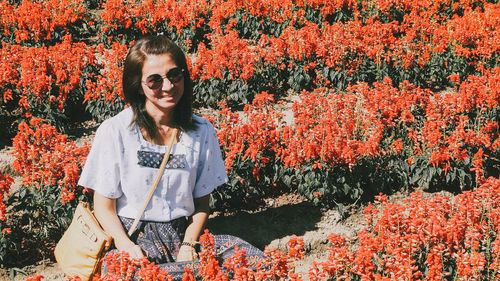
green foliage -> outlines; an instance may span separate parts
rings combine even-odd
[[[0,136],[0,149],[4,145],[10,145],[13,137],[14,137],[17,131],[17,123],[16,121],[18,117],[14,112],[13,108],[9,106],[4,107],[3,105],[0,105],[0,128],[2,128],[2,133]],[[13,102],[9,104],[14,104]]]
[[[294,168],[287,168],[277,161],[272,161],[263,165],[257,164],[250,159],[243,159],[240,155],[235,161],[229,175],[229,182],[215,189],[212,193],[211,207],[216,210],[223,211],[231,211],[245,209],[256,209],[264,204],[264,199],[277,196],[292,191],[293,186],[291,181],[287,181],[294,172]]]
[[[0,260],[4,265],[13,266],[29,263],[41,258],[51,258],[55,245],[69,225],[78,201],[82,201],[91,202],[90,192],[80,189],[75,192],[75,200],[64,203],[61,198],[61,188],[57,186],[27,187],[21,185],[7,201],[7,205],[12,207],[9,211],[10,215],[7,220],[12,233],[8,234],[3,233],[0,237]]]
[[[470,171],[473,168],[471,158],[466,159],[460,163],[456,161],[451,161],[451,167],[445,170],[441,167],[437,167],[429,164],[429,158],[424,156],[415,157],[415,162],[410,166],[409,173],[409,184],[414,187],[418,187],[424,190],[432,191],[443,190],[448,190],[454,192],[458,192],[473,188],[475,183],[474,173]]]
[[[98,100],[90,100],[85,103],[85,109],[96,122],[101,122],[117,114],[124,109],[125,103],[122,99],[118,98],[111,102],[100,99]]]
[[[330,68],[324,65],[318,64],[316,71],[338,90],[344,90],[347,86],[360,82],[365,82],[371,84],[377,81],[380,82],[386,77],[390,77],[395,86],[406,80],[417,86],[430,89],[434,91],[439,91],[452,86],[448,78],[452,74],[459,75],[462,81],[471,75],[478,75],[477,71],[472,62],[472,59],[468,60],[465,57],[457,56],[452,50],[448,50],[440,54],[432,53],[431,58],[422,65],[414,64],[407,68],[403,67],[400,62],[382,60],[378,63],[371,59],[367,58],[363,58],[362,63],[350,75],[344,68],[336,69]],[[498,65],[498,57],[494,56],[485,62],[488,69]],[[300,87],[311,87],[310,83],[307,78],[302,85],[291,85],[291,88]],[[289,85],[292,80],[294,75],[301,75],[292,69],[289,74]],[[321,82],[312,87],[324,86]],[[304,62],[297,62],[298,65]]]
[[[268,17],[260,17],[253,15],[247,11],[241,10],[237,10],[231,17],[226,20],[235,20],[236,22],[233,28],[237,31],[240,38],[251,39],[256,41],[260,39],[261,35],[270,35],[275,37],[279,37],[282,33],[285,28],[290,24],[290,19],[285,19],[283,22],[279,23],[273,20]]]
[[[293,89],[295,92],[299,92],[303,90],[308,90],[312,89],[312,79],[310,73],[306,71],[305,70],[303,66],[299,64],[293,64],[293,67],[289,70],[288,81],[287,81],[289,88]]]
[[[380,193],[390,194],[396,190],[400,190],[408,187],[407,175],[408,167],[405,160],[397,157],[387,158],[363,158],[357,163],[351,167],[341,165],[333,167],[328,167],[324,165],[321,169],[316,167],[312,164],[306,165],[296,171],[294,176],[300,194],[307,199],[317,205],[336,208],[342,213],[346,204],[351,204],[358,201],[372,198]]]
[[[310,84],[310,77],[300,67],[296,66],[296,73],[294,77],[289,76],[288,70],[281,70],[275,65],[268,64],[256,68],[252,76],[246,82],[240,78],[232,79],[232,74],[228,71],[222,71],[223,78],[214,78],[203,80],[200,79],[193,81],[194,85],[193,89],[195,101],[201,105],[212,107],[217,107],[219,101],[226,101],[230,107],[238,107],[243,104],[247,104],[252,102],[255,93],[266,92],[273,93],[277,93],[277,96],[285,94],[287,89],[291,87],[290,82],[297,90],[302,85]]]
[[[0,262],[3,264],[7,264],[11,263],[15,265],[15,257],[13,260],[14,254],[19,252],[20,241],[19,241],[22,233],[17,233],[14,231],[12,231],[10,226],[1,220],[0,225],[0,229],[4,230],[0,234]]]
[[[62,108],[60,108],[58,104],[41,100],[33,96],[28,96],[27,100],[30,106],[29,113],[36,117],[44,119],[57,128],[58,132],[64,132],[67,130],[68,126],[75,122],[81,122],[89,119],[91,117],[85,112],[85,108],[83,105],[83,95],[82,91],[85,88],[78,88],[69,92]],[[22,118],[17,118],[19,123],[26,120]],[[109,105],[105,106],[109,108]]]
[[[248,39],[258,41],[261,37],[263,35],[278,37],[282,35],[284,29],[292,23],[292,19],[284,15],[285,13],[283,10],[279,11],[274,11],[274,13],[283,16],[283,20],[278,21],[268,16],[256,16],[246,10],[240,9],[235,12],[229,17],[225,19],[221,25],[222,27],[226,27],[230,21],[234,21],[234,24],[231,28],[237,31],[240,38]],[[353,12],[346,7],[337,8],[335,12],[331,14],[327,14],[323,16],[321,11],[310,6],[296,6],[291,9],[292,14],[304,14],[304,19],[310,22],[320,25],[325,21],[329,23],[340,22],[345,22],[353,18]],[[304,22],[294,21],[293,26],[294,28],[299,29],[304,26]]]
[[[203,105],[216,106],[219,101],[227,100],[232,104],[249,103],[252,97],[249,84],[244,82],[242,79],[237,79],[233,80],[229,78],[231,74],[227,71],[223,71],[223,79],[215,78],[204,80],[198,80],[194,81],[193,93],[196,101],[197,102]]]

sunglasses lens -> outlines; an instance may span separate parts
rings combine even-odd
[[[146,84],[150,89],[155,90],[161,87],[163,82],[163,78],[158,74],[155,74],[148,76],[146,80]]]
[[[166,75],[169,80],[173,83],[176,83],[180,81],[183,77],[183,72],[181,68],[176,67],[176,68],[171,69]]]
[[[145,82],[148,87],[153,90],[156,90],[162,87],[163,83],[163,77],[158,74],[154,74],[147,77]],[[176,67],[167,72],[166,77],[171,83],[176,83],[182,80],[183,78],[183,71],[180,67]]]

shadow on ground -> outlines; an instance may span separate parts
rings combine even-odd
[[[258,212],[249,213],[243,211],[233,215],[219,215],[210,219],[207,226],[212,234],[230,234],[241,238],[261,249],[262,249],[272,241],[281,238],[294,234],[301,237],[305,232],[318,229],[316,225],[321,219],[322,215],[319,207],[316,207],[307,202],[300,202],[302,203],[285,205],[275,208],[271,208]]]

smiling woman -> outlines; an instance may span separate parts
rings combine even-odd
[[[210,122],[193,114],[191,106],[192,84],[184,54],[178,46],[165,36],[142,38],[130,49],[125,60],[123,75],[123,89],[126,102],[131,106],[103,123],[98,129],[78,184],[93,190],[95,214],[105,231],[113,237],[116,248],[109,253],[126,252],[133,258],[147,257],[151,261],[160,264],[176,277],[181,277],[186,264],[197,263],[200,247],[199,238],[208,218],[210,193],[228,180],[215,130]],[[232,256],[236,247],[247,250],[247,256],[257,264],[265,258],[263,252],[239,238],[228,235],[215,235],[215,246],[222,261]],[[140,221],[137,231],[127,234],[144,202],[145,195],[159,171],[158,167],[163,158],[169,156],[167,141],[174,139],[166,167]],[[106,257],[104,258],[103,271],[107,271]]]
[[[177,67],[170,55],[166,54],[160,55],[147,55],[143,67],[142,92],[146,97],[146,110],[151,116],[167,114],[169,119],[172,119],[172,114],[176,105],[180,100],[184,93],[183,76],[183,68]],[[161,74],[166,73],[164,76]]]

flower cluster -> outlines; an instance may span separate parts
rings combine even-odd
[[[422,106],[425,110],[425,120],[420,128],[409,128],[408,137],[412,144],[414,156],[424,153],[430,153],[429,163],[435,166],[440,164],[445,172],[449,170],[453,162],[466,160],[474,156],[475,162],[476,178],[479,182],[483,181],[481,168],[483,168],[481,160],[485,157],[484,150],[495,151],[500,147],[500,141],[497,121],[493,117],[500,101],[500,93],[497,88],[497,83],[500,78],[500,68],[497,67],[487,71],[484,76],[471,76],[459,86],[457,93],[434,94]],[[475,116],[471,117],[472,111]]]
[[[213,105],[222,100],[241,102],[251,101],[254,94],[251,90],[264,91],[280,96],[289,88],[314,90],[325,86],[345,89],[350,81],[381,82],[387,75],[397,84],[407,80],[416,85],[443,87],[450,83],[445,77],[456,72],[462,78],[477,72],[484,73],[494,66],[498,49],[496,29],[499,19],[496,15],[499,8],[499,3],[458,2],[421,0],[416,3],[381,1],[270,1],[170,1],[164,2],[111,0],[102,2],[103,11],[95,19],[102,31],[123,29],[130,33],[165,32],[194,51],[193,77],[197,83],[203,82],[202,89],[195,89],[195,94],[201,101]],[[121,103],[119,61],[132,38],[120,36],[121,43],[110,44],[105,51],[102,46],[98,49],[100,64],[96,65],[95,50],[70,41],[66,36],[61,46],[24,48],[14,45],[3,45],[0,51],[2,55],[0,82],[5,101],[13,99],[23,108],[38,106],[42,112],[44,103],[59,109],[63,108],[69,91],[75,92],[81,77],[82,65],[94,69],[89,73],[84,73],[86,88],[72,94],[77,101],[103,99],[104,104],[99,107],[115,112],[122,107],[114,105]],[[49,36],[59,26],[67,26],[85,16],[84,1],[78,0],[24,1],[17,6],[3,0],[3,13],[0,22],[11,27],[3,29],[40,38]],[[33,16],[46,19],[41,23],[25,23]],[[46,31],[25,31],[30,27],[44,27]],[[216,102],[203,96],[203,91],[215,96]],[[33,12],[36,6],[43,6],[43,11]],[[246,33],[255,33],[259,35],[248,39]],[[36,112],[35,117],[49,117]],[[29,16],[24,12],[30,6]],[[89,112],[97,105],[90,105]]]
[[[472,75],[457,85],[457,90],[443,93],[417,87],[406,81],[395,87],[390,78],[371,84],[360,82],[349,86],[342,92],[326,88],[302,92],[289,106],[294,116],[285,116],[282,108],[287,105],[274,102],[274,97],[266,92],[256,95],[252,105],[246,105],[243,112],[234,112],[221,102],[222,108],[214,121],[225,158],[226,168],[236,180],[231,183],[231,189],[216,191],[228,203],[242,196],[252,202],[252,194],[278,194],[290,186],[303,196],[319,204],[330,204],[347,200],[355,201],[365,194],[376,194],[391,189],[420,187],[425,189],[434,188],[468,189],[483,182],[485,178],[494,174],[500,142],[498,123],[498,103],[500,96],[497,89],[498,67],[484,72],[483,76]],[[237,195],[233,190],[241,190],[245,195]]]
[[[271,160],[263,154],[273,150],[277,143],[276,132],[282,114],[272,109],[273,96],[263,92],[255,97],[252,105],[246,105],[243,113],[245,117],[240,117],[240,114],[234,113],[226,107],[219,112],[216,122],[218,130],[218,136],[221,144],[225,151],[225,159],[226,169],[230,170],[233,165],[233,161],[238,157],[249,158],[255,162],[264,165]],[[256,169],[260,166],[256,164]]]
[[[273,108],[272,97],[266,93],[256,95],[253,105],[247,105],[243,114],[233,113],[227,108],[222,109],[216,122],[219,130],[219,139],[226,153],[226,168],[230,169],[236,156],[250,158],[255,162],[265,164],[270,160],[266,158],[256,159],[267,152],[272,152],[287,166],[296,167],[315,161],[331,167],[340,164],[355,165],[361,157],[372,157],[400,153],[403,149],[412,150],[411,157],[425,154],[429,155],[429,164],[443,166],[444,171],[449,170],[450,160],[461,161],[469,159],[481,149],[496,151],[499,146],[498,124],[492,116],[500,98],[495,82],[499,79],[497,67],[484,76],[478,77],[472,76],[461,84],[457,93],[447,93],[443,94],[421,89],[406,82],[397,87],[393,87],[389,77],[382,83],[375,82],[371,87],[364,82],[348,87],[345,92],[339,93],[325,89],[301,93],[300,98],[291,105],[294,115],[293,122],[287,125],[282,122],[283,114]],[[479,109],[481,115],[472,120],[468,117],[468,113]],[[421,108],[424,115],[415,116]]]
[[[6,217],[5,218],[6,210],[6,206],[3,202],[9,192],[11,186],[13,182],[13,179],[7,174],[2,174],[0,170],[0,221],[5,221]]]
[[[415,192],[401,203],[390,203],[384,194],[379,197],[380,206],[370,205],[364,210],[366,227],[358,233],[359,247],[355,250],[351,250],[345,239],[337,235],[331,235],[328,261],[316,262],[309,272],[311,280],[322,280],[358,278],[365,280],[442,280],[452,277],[457,280],[497,280],[500,276],[500,258],[498,234],[500,222],[500,179],[490,178],[476,190],[465,192],[452,199],[442,195],[435,195],[426,199],[421,192]]]
[[[81,80],[84,76],[85,68],[95,63],[94,50],[83,43],[73,43],[71,36],[65,36],[64,41],[53,46],[47,47],[25,47],[3,43],[0,52],[1,56],[0,63],[2,67],[0,78],[0,87],[4,89],[3,98],[4,103],[11,101],[17,101],[22,110],[36,116],[39,111],[44,111],[47,107],[62,113],[68,99],[78,100],[82,98],[79,92]]]
[[[26,281],[42,281],[40,280],[44,279],[43,275],[34,275],[36,276],[31,276],[27,277]]]
[[[498,52],[496,29],[500,19],[495,15],[499,8],[498,3],[485,3],[479,8],[469,1],[460,1],[454,4],[444,1],[426,1],[393,3],[389,1],[313,1],[250,1],[246,2],[236,1],[188,1],[161,3],[142,1],[134,3],[113,0],[105,2],[101,20],[105,29],[126,29],[134,25],[142,32],[161,30],[164,25],[175,27],[173,32],[177,34],[185,33],[203,35],[194,48],[196,52],[195,78],[205,80],[211,78],[221,78],[223,71],[232,73],[228,80],[240,77],[246,82],[256,71],[276,65],[288,69],[293,76],[292,66],[298,65],[305,70],[327,79],[326,85],[339,83],[338,78],[330,76],[327,71],[346,72],[357,80],[364,80],[366,75],[376,76],[379,81],[391,70],[396,81],[401,81],[410,76],[415,84],[430,85],[443,82],[439,76],[459,70],[462,76],[494,65],[495,56]],[[247,41],[246,33],[259,34]],[[421,67],[426,67],[427,74],[419,75]],[[259,64],[262,58],[266,65]],[[337,16],[343,19],[334,21]]]
[[[224,71],[228,71],[231,75],[227,79],[234,80],[238,78],[247,81],[253,74],[258,57],[255,48],[248,43],[239,38],[236,31],[231,31],[226,34],[221,36],[215,35],[211,36],[211,49],[209,49],[202,43],[199,45],[192,76],[196,79],[198,78],[204,80],[211,78],[218,78],[222,80]]]
[[[118,252],[107,255],[104,259],[107,265],[107,273],[102,276],[98,275],[93,278],[94,281],[116,280],[131,280],[134,276],[140,280],[162,281],[172,280],[172,276],[169,276],[167,271],[163,270],[157,265],[147,260],[147,258],[137,259],[133,259],[129,257],[128,253],[124,252]]]
[[[67,135],[62,134],[57,132],[56,128],[45,122],[41,119],[33,118],[28,123],[24,122],[19,125],[19,133],[14,137],[13,142],[15,160],[13,164],[14,169],[22,179],[22,184],[25,186],[41,189],[55,186],[60,188],[62,202],[68,202],[75,199],[74,190],[77,186],[79,174],[90,148],[89,144],[85,143],[79,147],[75,142],[68,140]]]
[[[102,62],[99,68],[102,72],[93,79],[86,80],[87,93],[86,91],[84,102],[88,102],[90,100],[102,100],[109,103],[114,103],[124,98],[122,91],[122,83],[121,79],[116,79],[122,77],[123,62],[127,53],[128,49],[127,45],[116,42],[112,44],[111,49],[104,49],[104,45],[98,45],[96,49],[98,60]]]
[[[5,0],[0,1],[0,8],[3,12],[0,16],[0,31],[4,37],[14,35],[16,43],[21,43],[25,41],[32,41],[36,42],[43,41],[51,41],[56,31],[67,30],[68,26],[88,17],[84,0],[61,0],[33,1],[27,0],[16,2],[21,4],[16,4],[12,5],[11,1]]]
[[[119,0],[111,0],[103,2],[103,11],[100,16],[103,23],[103,31],[107,32],[111,30],[122,28],[128,29],[134,25],[143,35],[149,31],[157,31],[163,25],[170,27],[174,27],[180,34],[184,28],[197,28],[204,21],[202,15],[208,12],[210,7],[207,1],[164,1],[156,2],[143,0],[134,2]]]
[[[184,267],[183,281],[197,280],[201,277],[204,280],[253,280],[257,281],[270,280],[279,280],[282,278],[288,278],[291,280],[301,280],[293,271],[292,262],[298,258],[303,257],[303,242],[301,238],[293,237],[287,244],[294,249],[293,253],[283,253],[276,250],[266,249],[267,260],[263,263],[257,265],[257,269],[250,268],[246,259],[246,254],[244,250],[235,249],[235,254],[224,262],[222,266],[216,258],[214,247],[214,238],[206,229],[205,232],[200,238],[203,247],[200,253],[199,265],[195,269],[191,266]],[[107,266],[107,273],[102,275],[98,274],[93,277],[93,281],[124,280],[130,280],[133,278],[140,280],[160,281],[173,280],[173,276],[169,274],[167,270],[161,269],[160,266],[148,261],[147,258],[137,259],[130,258],[129,254],[125,252],[115,252],[108,255],[104,258]],[[32,277],[28,277],[26,281],[35,280],[40,280],[44,276],[39,275]],[[68,280],[79,280],[79,277],[74,277],[68,276]]]
[[[292,235],[292,237],[286,244],[288,248],[288,256],[291,258],[303,258],[305,253],[304,252],[304,244],[303,237],[297,237],[296,235]]]

